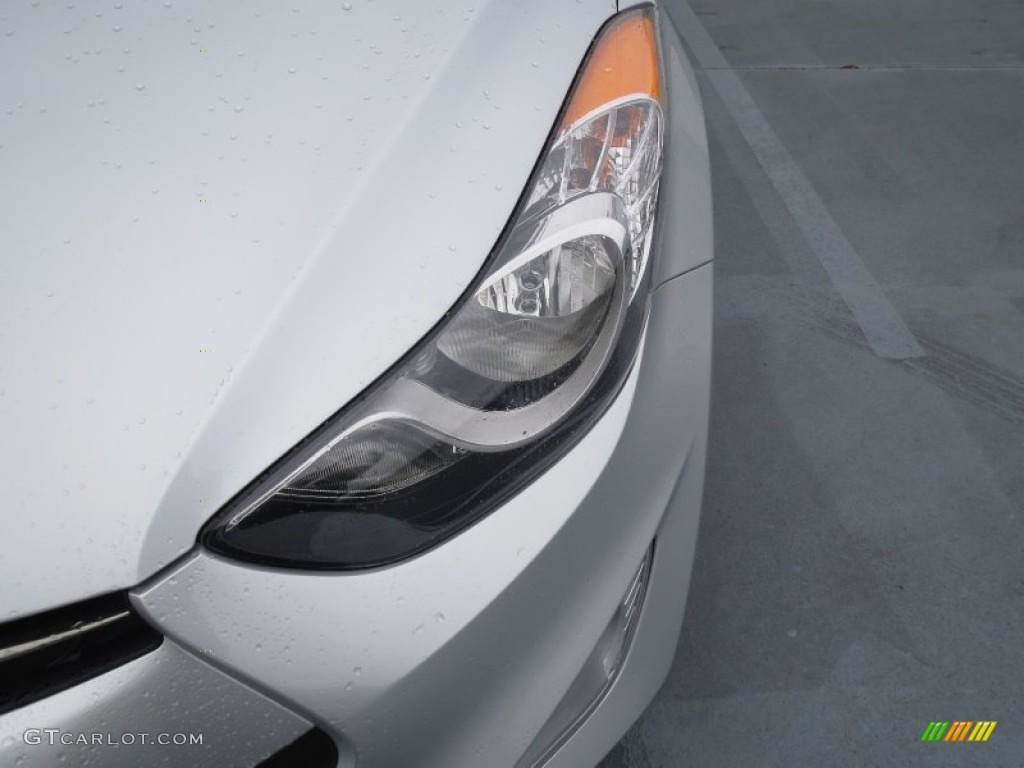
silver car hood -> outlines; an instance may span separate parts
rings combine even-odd
[[[590,40],[613,9],[613,2],[564,0],[416,2],[126,3],[20,3],[0,10],[0,211],[0,526],[0,621],[140,582],[191,548],[204,521],[225,501],[394,363],[449,309],[476,274],[514,207]]]

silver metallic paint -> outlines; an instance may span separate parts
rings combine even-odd
[[[592,715],[550,764],[574,768],[598,761],[653,697],[673,656],[692,561],[703,476],[710,370],[711,232],[707,147],[695,81],[675,32],[663,16],[660,25],[669,98],[665,161],[656,237],[658,287],[641,359],[611,411],[566,457],[507,504],[451,541],[400,566],[355,574],[312,574],[251,567],[195,551],[136,590],[134,604],[171,637],[162,648],[212,649],[214,654],[193,658],[202,680],[235,680],[251,685],[292,712],[273,706],[278,747],[313,721],[340,739],[343,766],[362,756],[361,765],[512,766],[558,704],[603,631],[654,535],[659,544],[639,626],[621,676]],[[359,139],[378,162],[364,169],[367,181],[323,176],[324,146],[317,163],[297,150],[261,156],[267,177],[295,179],[302,197],[286,230],[296,238],[265,243],[275,254],[238,301],[221,362],[239,368],[209,405],[196,394],[194,420],[179,435],[164,417],[120,444],[100,428],[101,444],[119,457],[104,466],[117,477],[126,456],[153,449],[156,434],[184,448],[181,460],[159,459],[169,478],[157,483],[134,480],[113,505],[90,507],[99,523],[122,531],[114,549],[134,550],[145,537],[139,564],[110,568],[106,552],[76,552],[61,538],[77,573],[102,562],[101,574],[82,580],[61,574],[41,576],[40,602],[6,595],[0,615],[16,616],[148,576],[185,550],[211,511],[397,359],[439,318],[471,280],[511,211],[593,32],[613,9],[602,3],[539,2],[516,5],[480,2],[464,35],[440,52],[429,89],[409,111],[399,102],[371,108],[377,121],[400,115],[395,133],[384,137],[361,122]],[[39,438],[58,439],[74,423],[68,456],[89,456],[84,435],[149,404],[142,383],[154,383],[144,334],[161,333],[166,367],[187,361],[186,349],[155,319],[140,313],[142,297],[130,297],[123,311],[145,320],[129,337],[148,378],[125,378],[126,402],[105,404],[101,417],[82,417],[73,401],[59,403],[64,420],[43,419]],[[205,263],[212,283],[178,331],[223,325],[212,300],[234,283],[246,254],[226,249],[223,263]],[[97,274],[77,274],[83,292],[51,317],[41,299],[18,305],[41,322],[55,345],[60,318],[104,309],[87,296],[115,276],[100,260]],[[328,300],[351,277],[352,253],[376,253],[374,241],[397,253],[415,253],[426,268],[409,281],[409,259],[363,259],[352,307]],[[462,113],[458,130],[438,118],[430,147],[458,139],[457,151],[439,159],[453,172],[436,177],[412,120]],[[273,206],[295,196],[244,174],[239,151],[230,170],[254,184],[250,223],[273,220]],[[170,687],[167,677],[139,675],[139,661],[51,698],[81,707],[113,675]],[[342,326],[353,347],[344,359],[323,352],[307,329]],[[230,228],[204,225],[198,214],[185,213],[184,235],[165,227],[147,231],[180,240],[205,231],[231,246]],[[26,425],[52,391],[28,394],[18,387]],[[202,264],[157,238],[158,253],[179,255],[183,276]],[[524,82],[523,45],[536,54],[543,75]],[[53,524],[20,539],[40,542],[68,519],[58,506]],[[126,190],[97,176],[98,194],[107,202]],[[114,386],[109,373],[92,371],[77,386]],[[409,24],[436,31],[442,28],[410,7]],[[163,710],[135,707],[140,719],[160,724]],[[186,366],[205,388],[215,380],[202,366]],[[280,282],[305,262],[300,278],[281,295]],[[0,563],[20,581],[29,562]],[[135,686],[120,698],[126,708],[142,701]],[[54,280],[67,262],[47,255]],[[132,262],[124,258],[121,279],[130,284]],[[179,186],[198,176],[186,162]],[[184,286],[164,270],[172,295]],[[508,119],[511,105],[537,105]],[[34,372],[60,374],[46,359]],[[392,287],[384,297],[365,287]],[[501,117],[483,130],[485,114]],[[308,369],[308,380],[285,374]],[[54,499],[29,497],[43,508]],[[432,254],[445,268],[431,271]],[[217,114],[225,131],[232,117]]]
[[[0,244],[0,468],[5,507],[0,622],[140,582],[189,550],[202,523],[221,505],[395,362],[440,319],[472,281],[509,218],[595,32],[615,8],[610,0],[456,0],[447,4],[354,2],[348,11],[336,2],[226,4],[179,0],[167,9],[160,4],[14,4],[7,8],[0,68],[16,75],[0,81],[0,204],[6,215]]]

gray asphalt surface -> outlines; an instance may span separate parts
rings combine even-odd
[[[711,434],[703,520],[685,624],[674,668],[653,705],[599,768],[673,768],[687,766],[977,766],[1024,767],[1024,96],[1024,1],[985,0],[674,0],[671,13],[699,63],[712,154],[716,241],[716,330]],[[921,743],[930,720],[997,720],[987,743]]]

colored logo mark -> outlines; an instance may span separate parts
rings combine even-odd
[[[931,721],[921,737],[920,741],[988,741],[998,721]]]

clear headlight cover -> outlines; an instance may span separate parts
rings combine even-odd
[[[624,12],[608,23],[593,45],[515,216],[476,285],[445,322],[382,379],[225,506],[204,528],[200,541],[210,549],[232,557],[282,566],[343,570],[384,565],[415,554],[455,534],[522,488],[579,440],[613,400],[630,369],[640,341],[648,307],[650,247],[662,160],[663,120],[654,10],[646,8]]]

